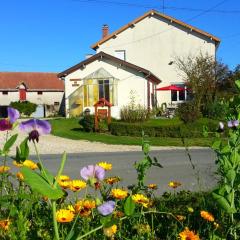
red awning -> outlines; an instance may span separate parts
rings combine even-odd
[[[175,91],[184,91],[185,89],[186,88],[179,87],[175,85],[171,85],[167,86],[155,89],[158,91],[172,90]]]

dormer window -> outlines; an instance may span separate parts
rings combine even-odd
[[[116,50],[115,53],[115,57],[116,57],[122,60],[126,61],[126,51],[124,50]]]

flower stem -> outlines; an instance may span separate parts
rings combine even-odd
[[[56,201],[52,201],[52,205],[53,219],[54,230],[55,238],[53,238],[57,240],[61,239],[59,237],[58,226],[56,218]]]

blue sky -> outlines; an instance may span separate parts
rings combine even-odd
[[[0,15],[0,71],[11,71],[60,72],[83,60],[86,53],[95,53],[89,46],[101,38],[101,32],[102,24],[108,23],[111,32],[116,30],[125,24],[140,16],[150,9],[155,9],[162,12],[163,0],[20,0],[2,0],[0,3],[1,14]],[[218,58],[233,68],[240,63],[240,0],[183,0],[164,0],[165,9],[165,13],[215,35],[223,40],[218,50]]]

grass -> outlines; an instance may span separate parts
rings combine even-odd
[[[94,142],[95,141],[110,144],[136,145],[141,145],[141,141],[142,141],[141,137],[119,136],[115,136],[105,133],[87,133],[82,131],[80,126],[78,123],[79,119],[70,118],[72,119],[58,119],[50,120],[52,127],[52,134],[56,136],[76,140],[86,140]],[[179,138],[166,138],[150,137],[149,140],[152,146],[183,146],[182,140]],[[185,139],[185,142],[190,146],[210,146],[213,140],[214,139],[208,138],[194,138],[190,139]],[[179,124],[181,120],[173,119],[168,120],[162,119],[154,119],[150,122],[163,125],[164,124],[169,125],[169,121],[172,121],[173,124]]]

